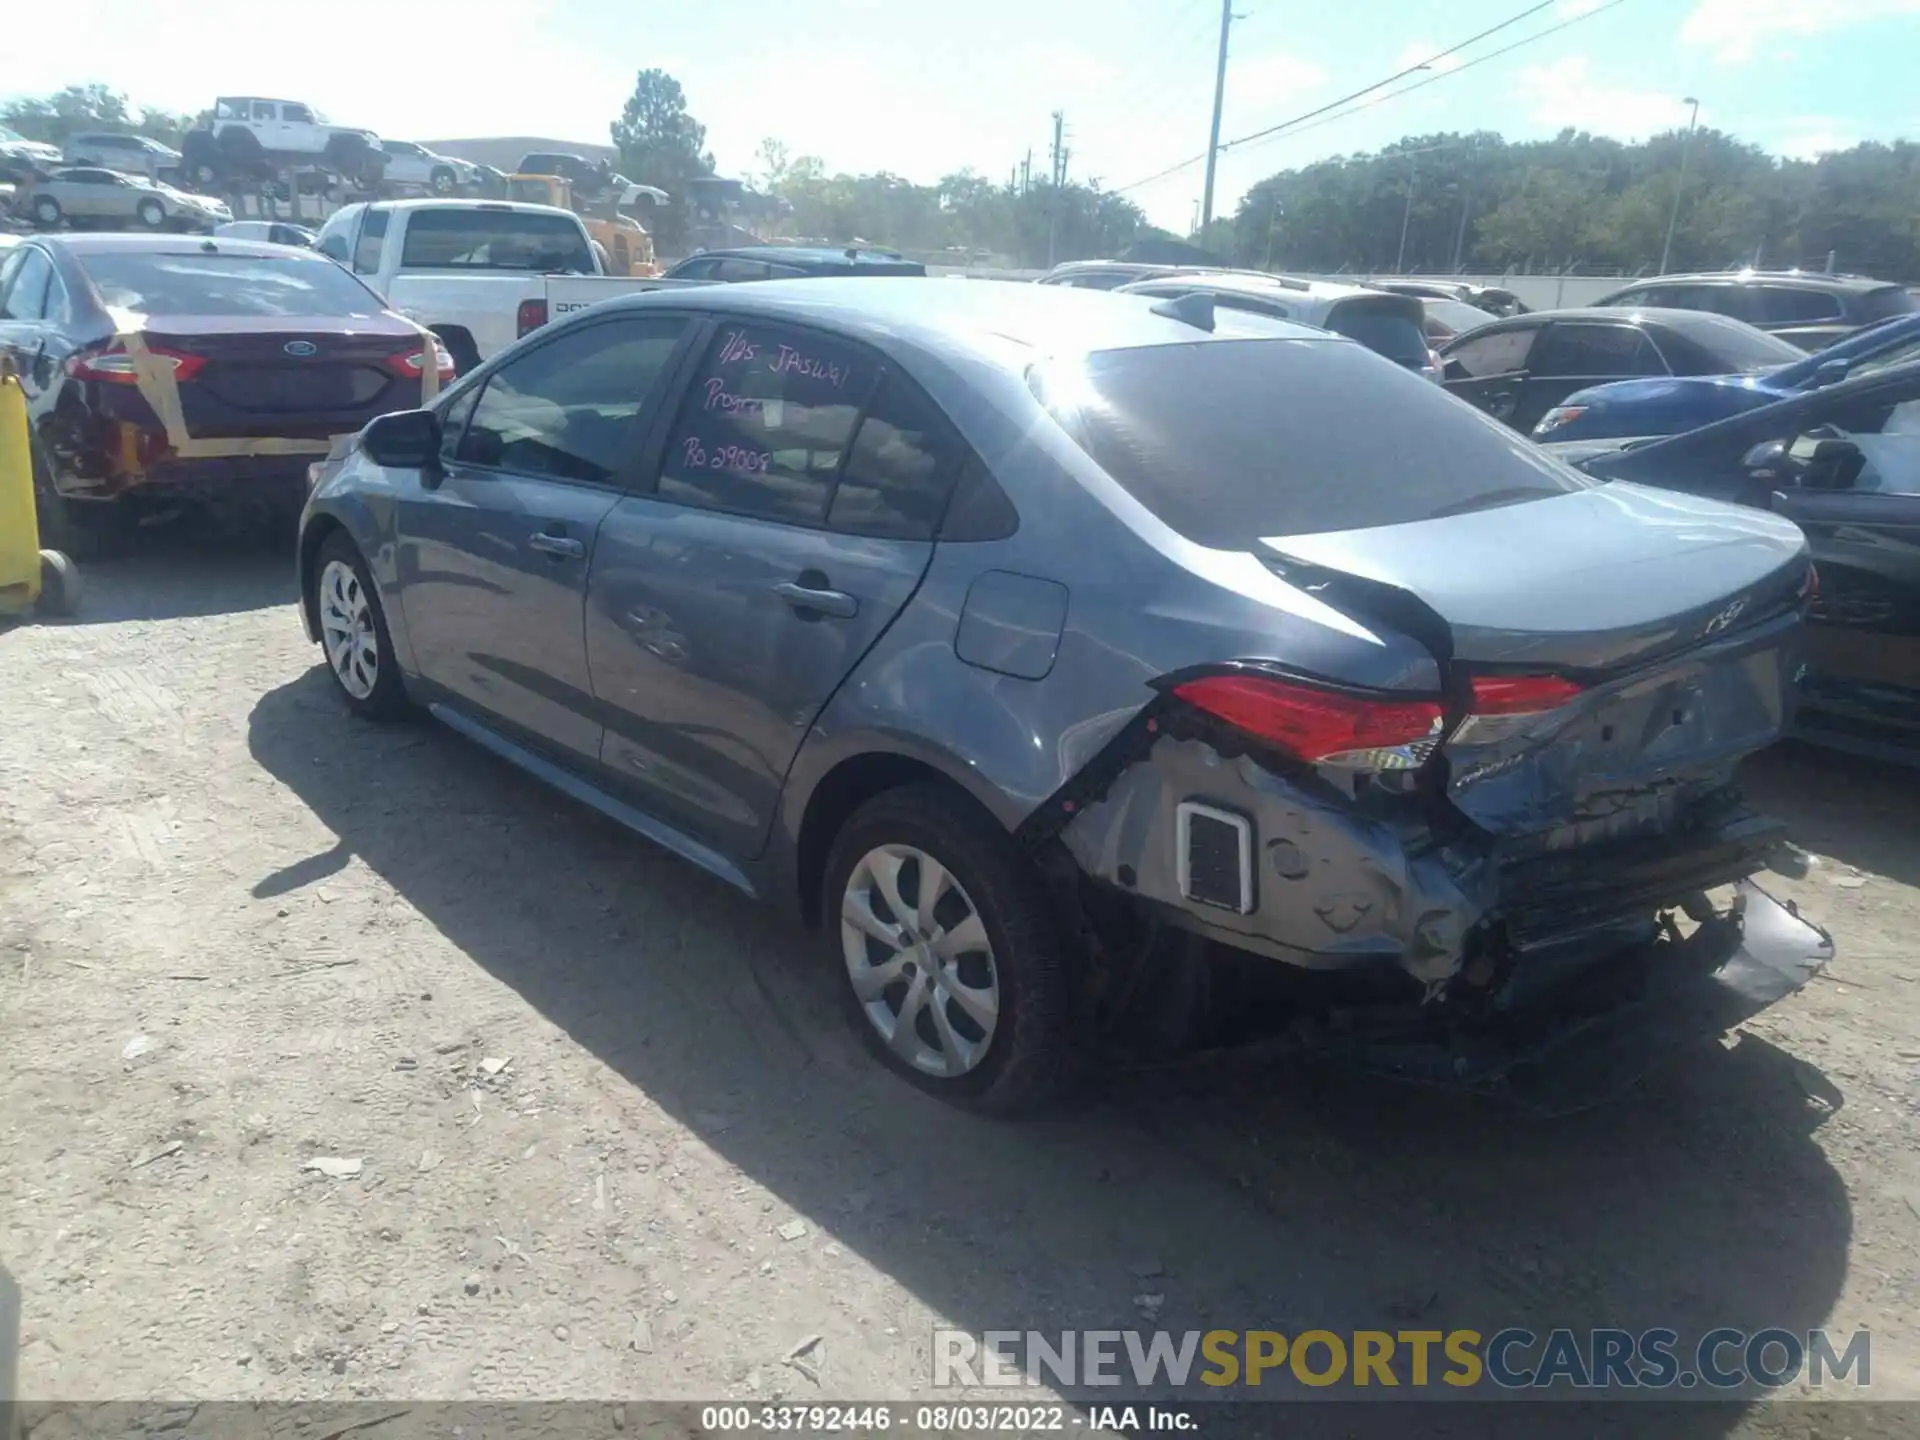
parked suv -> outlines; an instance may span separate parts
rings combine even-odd
[[[1868,324],[1920,308],[1920,301],[1900,286],[1863,277],[1806,273],[1744,271],[1661,276],[1620,290],[1596,302],[1603,307],[1645,307],[1709,311],[1738,319],[1770,332],[1807,351],[1816,351]]]
[[[283,164],[323,165],[365,186],[377,183],[385,160],[377,134],[369,130],[332,125],[324,116],[304,103],[252,97],[230,97],[217,100],[208,127],[190,132],[183,142],[183,161],[188,180],[204,189],[237,172],[257,175]]]
[[[112,132],[86,132],[72,135],[67,140],[63,151],[68,165],[97,166],[131,175],[142,175],[151,180],[176,180],[182,160],[180,152],[144,136]]]

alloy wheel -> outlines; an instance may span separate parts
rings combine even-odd
[[[849,874],[841,903],[842,949],[849,979],[863,1014],[893,1055],[904,1064],[935,1078],[954,1079],[973,1071],[986,1057],[999,1018],[1001,991],[992,948],[982,918],[967,891],[943,864],[925,851],[907,844],[886,844],[866,852]]]
[[[330,665],[343,688],[356,700],[369,700],[379,679],[379,640],[369,599],[354,568],[338,559],[326,563],[319,582],[319,614],[323,643]]]

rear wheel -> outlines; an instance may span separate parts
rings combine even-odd
[[[881,1062],[931,1094],[984,1111],[1006,1115],[1031,1113],[1062,1093],[1077,1072],[1081,1058],[1073,1035],[1071,967],[1037,871],[1003,831],[971,803],[937,788],[915,786],[883,793],[859,809],[841,829],[826,869],[825,910],[850,1022]]]
[[[57,550],[43,549],[39,552],[40,590],[37,607],[40,614],[57,617],[69,617],[77,613],[83,596],[83,584],[78,566],[69,556]]]
[[[62,208],[56,199],[50,196],[41,196],[34,202],[33,211],[36,222],[41,226],[47,228],[55,228],[61,223],[63,215]]]
[[[430,189],[437,195],[451,195],[457,186],[457,176],[450,167],[441,166],[434,169],[430,177]]]
[[[140,202],[137,211],[138,220],[148,229],[157,230],[163,227],[166,222],[166,210],[159,200],[148,199]]]
[[[313,602],[329,670],[347,703],[356,713],[375,719],[390,719],[403,713],[409,707],[381,603],[362,556],[345,534],[336,532],[323,542],[317,559]]]

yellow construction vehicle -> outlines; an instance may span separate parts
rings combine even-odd
[[[81,581],[73,561],[60,551],[40,549],[33,466],[25,395],[9,356],[0,356],[0,620],[37,612],[63,616],[74,613],[80,601]]]
[[[650,235],[636,219],[619,211],[612,199],[595,206],[577,197],[568,178],[554,175],[518,173],[506,177],[507,200],[550,205],[573,211],[581,217],[593,241],[601,248],[609,274],[624,276],[652,276],[660,273]]]

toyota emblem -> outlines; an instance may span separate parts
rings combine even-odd
[[[294,340],[286,343],[283,348],[285,353],[290,356],[303,358],[312,356],[318,353],[318,346],[314,343],[302,340]]]

